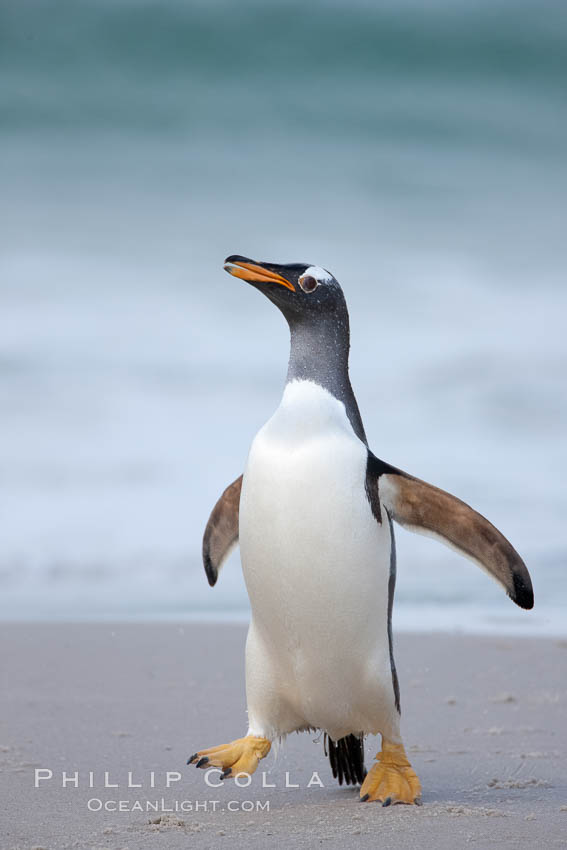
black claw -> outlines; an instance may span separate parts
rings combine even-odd
[[[197,762],[195,767],[199,768],[205,765],[209,762],[209,758],[205,756],[202,756]]]
[[[227,767],[229,768],[224,769],[221,775],[221,779],[223,779],[223,780],[231,775],[232,768],[231,767]]]
[[[414,799],[414,804],[418,806],[422,806],[423,805],[422,801],[420,797],[418,797]]]
[[[191,755],[187,761],[187,765],[189,765],[197,758],[198,754],[199,753],[193,753],[195,754]]]
[[[360,802],[365,802],[369,799],[370,795],[371,794],[367,793],[362,797],[360,798]]]
[[[387,797],[382,804],[382,807],[386,807],[390,806],[392,802],[392,798],[391,797]]]

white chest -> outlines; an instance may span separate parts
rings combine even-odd
[[[345,616],[359,614],[364,604],[360,595],[382,596],[389,569],[389,529],[379,525],[372,514],[365,490],[367,448],[354,434],[342,404],[321,387],[310,382],[295,382],[288,385],[278,410],[257,435],[252,445],[244,477],[240,509],[240,543],[243,569],[254,612],[274,612],[275,605],[286,606],[289,626],[302,616],[315,618],[324,599],[326,610],[344,611]]]
[[[287,528],[289,532],[315,524],[319,531],[345,509],[349,511],[353,505],[353,495],[364,492],[367,454],[366,448],[353,432],[343,404],[321,387],[308,381],[292,382],[287,386],[279,408],[257,435],[252,445],[245,474],[244,503],[252,502],[256,510],[270,511],[270,527]]]

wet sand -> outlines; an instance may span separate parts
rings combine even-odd
[[[439,635],[397,635],[396,654],[402,697],[403,729],[406,747],[423,786],[423,807],[382,807],[377,804],[359,804],[357,790],[335,784],[321,744],[308,734],[290,736],[275,758],[271,753],[246,788],[227,781],[222,787],[207,786],[204,773],[184,764],[194,750],[231,740],[246,731],[244,684],[244,627],[225,625],[149,624],[1,625],[2,661],[0,750],[2,811],[0,824],[1,848],[90,848],[202,848],[266,846],[343,848],[374,846],[389,848],[526,848],[567,846],[567,640]],[[378,739],[369,738],[366,747],[368,767],[378,747]]]

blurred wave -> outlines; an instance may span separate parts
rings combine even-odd
[[[222,275],[221,260],[232,252],[273,260],[315,262],[335,272],[349,300],[353,331],[352,376],[373,449],[378,455],[461,496],[484,512],[511,538],[533,571],[538,606],[532,616],[518,611],[475,568],[428,541],[399,533],[398,620],[402,626],[562,631],[567,584],[565,398],[567,360],[565,262],[567,7],[552,2],[320,2],[316,4],[162,0],[101,0],[42,2],[5,0],[0,9],[0,168],[2,173],[0,271],[0,617],[246,616],[246,598],[235,555],[213,593],[204,582],[199,553],[203,525],[219,491],[242,470],[251,437],[278,403],[288,352],[282,318],[254,292]]]
[[[446,98],[453,94],[456,104],[469,89],[478,103],[483,93],[494,103],[502,86],[517,102],[531,105],[524,124],[536,135],[533,94],[542,110],[563,99],[565,75],[565,27],[567,11],[562,3],[474,2],[316,2],[307,6],[298,2],[242,2],[236,11],[231,0],[211,2],[100,0],[78,4],[72,0],[16,2],[9,0],[2,5],[2,105],[6,123],[16,131],[22,127],[85,128],[168,133],[190,129],[205,133],[222,120],[246,135],[255,130],[268,133],[287,127],[287,118],[295,115],[303,131],[363,137],[387,126],[394,139],[415,132],[438,142],[448,137],[486,145],[512,140],[515,128],[502,125],[500,134],[485,134],[464,102],[457,114],[446,109]],[[381,95],[391,93],[391,83],[422,107],[415,113],[406,115],[394,96],[384,105]],[[434,101],[420,104],[420,94],[434,87]],[[549,139],[550,147],[561,153],[559,139]],[[518,145],[530,140],[514,139]]]

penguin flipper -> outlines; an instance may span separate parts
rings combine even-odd
[[[456,497],[442,490],[386,464],[371,456],[374,460],[369,462],[369,473],[373,468],[378,476],[378,488],[381,501],[393,519],[408,530],[432,536],[459,552],[489,573],[506,591],[508,595],[516,604],[525,609],[532,609],[534,602],[532,583],[528,570],[520,556],[505,537],[484,517]]]
[[[208,581],[211,586],[215,585],[221,568],[229,555],[238,542],[239,534],[239,508],[242,483],[242,475],[226,488],[212,510],[204,532],[202,552],[204,566]]]

